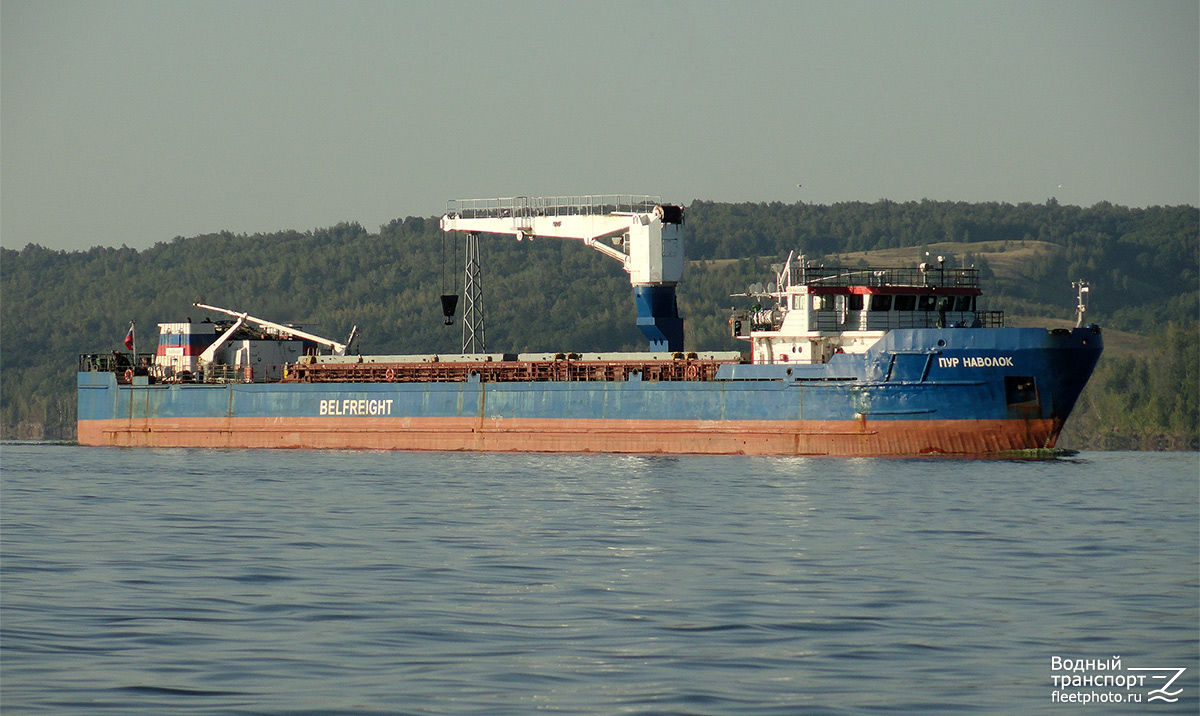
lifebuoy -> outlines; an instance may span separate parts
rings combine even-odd
[[[393,368],[388,368],[385,373],[386,380],[389,382],[393,381],[395,377],[395,372]]]
[[[699,375],[699,368],[695,364],[691,364],[687,366],[685,374],[688,380],[693,380],[697,379]]]
[[[133,378],[134,374],[132,369],[126,369],[124,376],[126,382],[131,383]]]

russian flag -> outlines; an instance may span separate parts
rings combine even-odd
[[[127,349],[132,350],[133,346],[134,336],[134,327],[132,323],[131,324],[124,340],[124,344]]]

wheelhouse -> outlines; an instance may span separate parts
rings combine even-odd
[[[734,336],[751,342],[753,363],[825,363],[836,353],[864,353],[889,330],[920,328],[982,328],[1003,326],[1003,312],[979,310],[980,280],[979,269],[921,265],[915,268],[846,268],[809,265],[801,256],[795,263],[792,256],[778,272],[778,284],[752,286],[746,294],[759,302],[752,310],[735,313],[731,319]]]

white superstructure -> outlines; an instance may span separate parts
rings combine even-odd
[[[737,312],[730,318],[733,335],[751,342],[753,363],[827,363],[836,353],[864,353],[892,329],[995,325],[1002,323],[1001,312],[977,312],[976,297],[980,294],[978,269],[949,269],[922,264],[914,268],[852,268],[811,265],[793,253],[782,266],[775,266],[777,282],[766,285],[756,284],[739,297],[753,298],[757,303],[751,310]]]

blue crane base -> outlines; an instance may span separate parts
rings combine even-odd
[[[679,316],[674,285],[642,285],[634,287],[635,300],[637,308],[637,326],[650,341],[650,350],[657,352],[678,352],[683,350],[684,340],[683,319]]]

